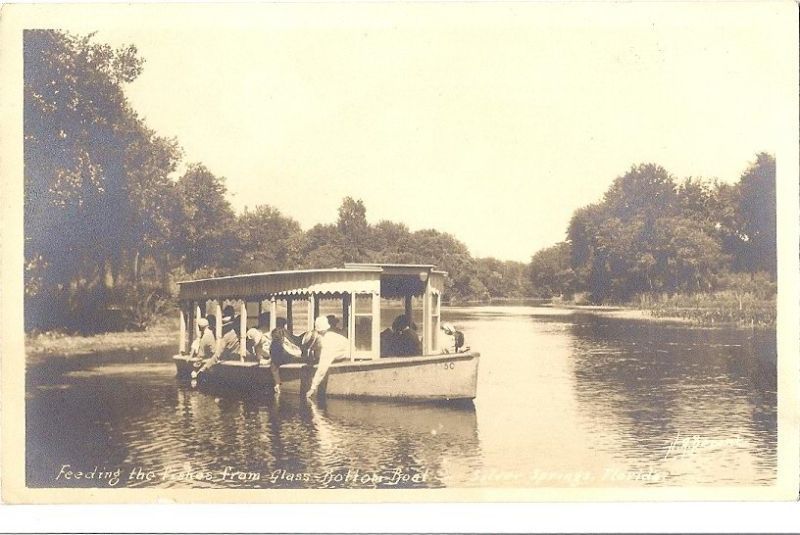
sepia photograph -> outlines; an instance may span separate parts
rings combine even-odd
[[[304,501],[796,500],[798,495],[798,338],[797,5],[790,2],[612,3],[526,2],[59,5],[5,6],[0,14],[2,82],[2,130],[3,216],[3,500],[18,503]]]

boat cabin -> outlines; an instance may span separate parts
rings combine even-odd
[[[403,314],[413,324],[420,339],[422,355],[440,354],[439,342],[441,299],[446,273],[426,264],[390,264],[346,263],[343,268],[269,272],[179,282],[180,321],[180,352],[185,355],[194,339],[199,336],[198,318],[214,316],[214,327],[217,340],[221,339],[223,310],[232,305],[239,322],[241,359],[245,358],[247,329],[257,327],[263,332],[275,329],[278,317],[286,317],[288,328],[295,334],[312,330],[316,318],[321,315],[333,320],[331,328],[349,339],[350,360],[370,360],[393,355],[381,350],[381,332],[391,326],[395,318]]]

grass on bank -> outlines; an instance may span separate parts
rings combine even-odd
[[[71,356],[90,354],[111,351],[134,351],[142,349],[161,347],[172,344],[177,347],[178,342],[179,320],[173,315],[156,318],[144,331],[130,331],[110,332],[84,336],[57,331],[40,332],[27,334],[25,340],[25,351],[29,360],[48,355]]]
[[[699,325],[714,325],[727,324],[752,327],[770,328],[776,326],[777,310],[775,298],[761,298],[750,293],[741,293],[733,291],[721,291],[716,293],[679,294],[654,298],[650,296],[640,296],[638,306],[658,318],[679,318],[688,320]]]

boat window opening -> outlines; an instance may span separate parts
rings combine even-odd
[[[440,336],[441,302],[439,294],[433,293],[431,296],[431,315],[432,313],[431,321],[432,325],[431,332],[431,347],[433,352],[436,353],[440,352]]]
[[[355,350],[356,356],[365,355],[372,357],[373,347],[373,295],[369,294],[356,294],[355,298],[354,315],[354,334]]]
[[[285,299],[279,298],[275,298],[275,320],[272,324],[277,325],[277,319],[282,318],[288,320],[287,303]]]
[[[291,313],[287,312],[287,320],[291,326],[291,332],[295,335],[301,335],[309,330],[309,299],[305,298],[292,298]]]
[[[400,297],[380,298],[380,325],[381,341],[380,354],[385,357],[398,356],[395,351],[391,346],[389,341],[391,337],[389,333],[396,319],[410,312],[412,326],[421,342],[423,337],[423,296],[412,297]],[[425,353],[423,345],[423,353]]]
[[[258,313],[259,311],[258,317],[257,328],[263,332],[269,332],[272,330],[271,325],[271,303],[269,299],[257,301]]]
[[[318,309],[318,315],[326,317],[329,321],[332,331],[336,332],[344,336],[348,334],[346,312],[343,316],[343,297],[339,296],[331,297],[333,296],[317,296]]]
[[[247,314],[246,323],[246,329],[254,328],[258,328],[260,326],[259,309],[259,301],[247,301],[246,304],[246,310]]]

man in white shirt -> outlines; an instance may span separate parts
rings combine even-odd
[[[321,348],[319,361],[316,372],[312,380],[310,388],[305,397],[310,399],[315,395],[320,384],[326,378],[330,365],[337,360],[343,360],[349,357],[349,340],[345,337],[337,333],[330,330],[330,326],[326,317],[322,316],[316,318],[314,325],[314,329],[321,340]]]

